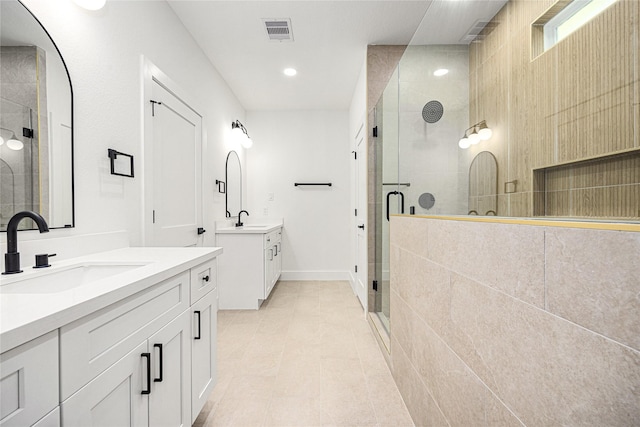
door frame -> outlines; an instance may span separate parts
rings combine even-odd
[[[142,90],[141,97],[142,133],[141,146],[142,160],[140,164],[141,174],[143,178],[141,186],[141,242],[142,246],[149,246],[152,242],[153,230],[154,226],[152,213],[154,188],[153,169],[150,165],[153,160],[153,156],[151,148],[153,144],[153,136],[152,105],[149,101],[152,97],[152,90],[154,81],[165,88],[201,117],[201,154],[200,165],[202,173],[199,198],[204,201],[204,161],[206,149],[206,133],[204,125],[204,116],[199,112],[204,111],[199,104],[191,97],[175,82],[147,58],[143,57],[141,67]],[[204,202],[200,206],[200,214],[203,228],[205,223],[204,212]],[[198,238],[198,245],[202,245],[205,239],[201,234]]]

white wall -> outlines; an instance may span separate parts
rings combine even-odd
[[[250,214],[248,221],[258,222],[267,217],[284,219],[283,248],[283,279],[300,280],[347,279],[350,262],[350,237],[349,233],[350,209],[350,163],[349,116],[348,111],[296,111],[292,112],[248,112],[246,125],[255,145],[247,152],[247,209]],[[333,187],[294,187],[294,182],[331,182]],[[273,201],[268,199],[272,193]]]
[[[20,240],[59,237],[128,230],[132,245],[141,244],[141,223],[142,178],[138,174],[134,179],[111,176],[108,169],[107,147],[135,155],[135,167],[139,172],[142,162],[142,60],[143,56],[160,68],[197,103],[203,116],[206,135],[203,159],[205,228],[209,230],[204,245],[214,244],[214,219],[224,217],[224,198],[214,194],[215,178],[224,179],[224,164],[229,147],[226,143],[233,119],[244,120],[244,110],[227,85],[193,40],[165,1],[109,1],[102,11],[92,12],[79,8],[71,0],[24,0],[25,5],[39,18],[58,46],[70,71],[74,94],[75,176],[76,229],[56,230],[44,235],[33,232],[20,232]]]

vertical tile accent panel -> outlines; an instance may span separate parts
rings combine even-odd
[[[633,348],[640,351],[640,261],[640,233],[627,233],[614,231],[550,228],[546,229],[546,254],[547,260],[546,275],[548,306],[549,311]]]
[[[472,277],[480,282],[534,305],[544,308],[544,231],[539,227],[489,223],[477,223],[454,221],[430,221],[428,231],[429,259],[454,272]]]

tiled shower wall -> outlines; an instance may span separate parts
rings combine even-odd
[[[393,375],[416,425],[486,426],[501,425],[596,425],[619,426],[637,425],[640,413],[640,232],[551,226],[508,223],[461,221],[412,217],[392,217],[391,243],[391,356]]]

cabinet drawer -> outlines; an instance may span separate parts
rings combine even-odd
[[[276,243],[281,241],[282,229],[280,228],[276,230],[275,230],[264,235],[264,248],[268,248]]]
[[[37,422],[58,405],[58,331],[53,331],[0,355],[0,394],[1,398],[0,413],[0,423],[1,427],[18,426],[29,426]]]
[[[199,265],[191,269],[191,291],[190,302],[193,304],[209,292],[217,287],[217,260],[215,259]]]
[[[60,341],[60,362],[61,400],[65,399],[131,351],[137,345],[181,313],[189,307],[189,289],[190,277],[189,272],[184,272],[117,303],[111,305],[61,328]]]

